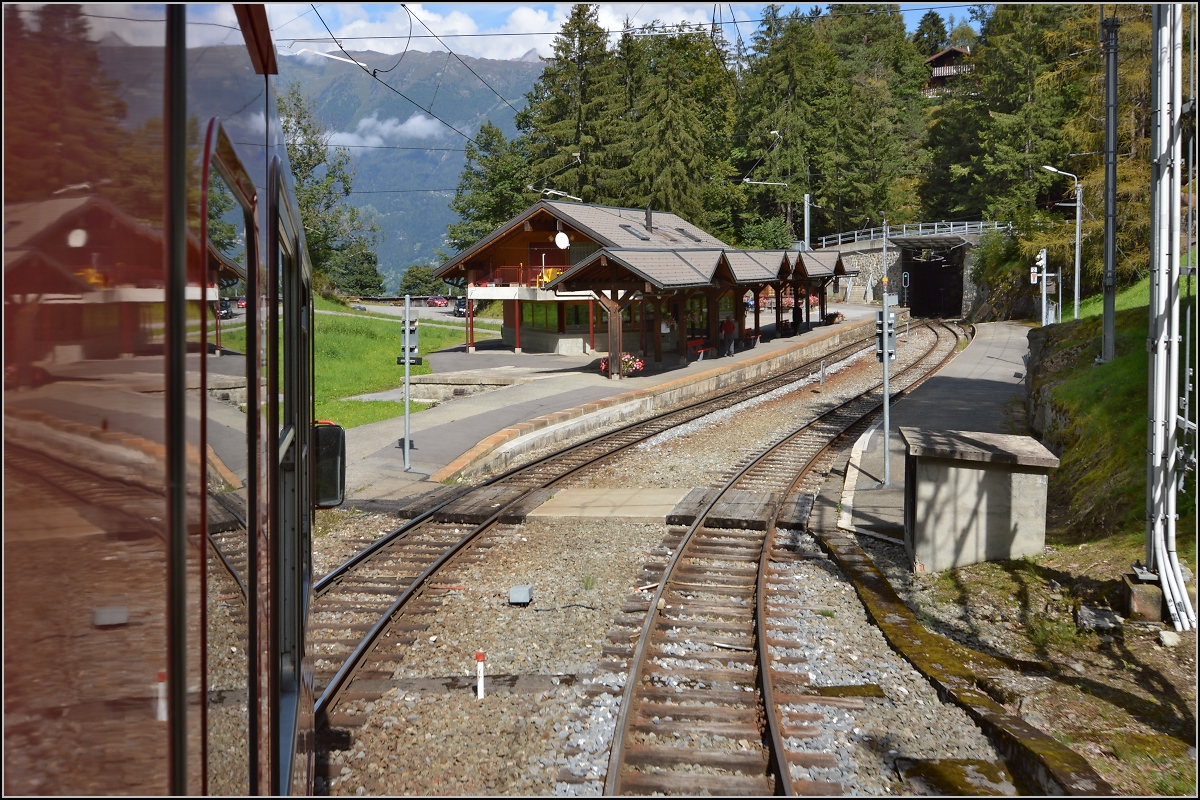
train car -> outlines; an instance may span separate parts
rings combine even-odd
[[[264,5],[4,5],[4,791],[9,795],[311,794],[314,768],[312,666],[305,628],[312,586],[310,536],[315,509],[338,504],[344,491],[344,431],[314,419],[311,270],[275,98],[278,67]]]

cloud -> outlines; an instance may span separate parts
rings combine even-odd
[[[409,11],[399,4],[319,4],[314,12],[311,6],[296,4],[268,4],[267,8],[277,48],[284,55],[306,48],[337,53],[338,46],[328,40],[330,30],[348,52],[368,50],[396,55],[406,49],[427,52],[444,52],[448,48],[459,55],[495,59],[518,59],[532,49],[544,58],[553,55],[553,40],[569,17],[573,6],[569,3],[502,4],[498,3],[450,3],[408,4]],[[706,24],[711,21],[713,5],[702,3],[616,3],[599,5],[599,23],[609,31],[615,43],[628,17],[634,27],[653,22]],[[758,18],[759,4],[734,4],[734,11],[740,21]]]
[[[418,143],[445,138],[448,131],[444,124],[423,113],[415,113],[403,122],[397,118],[380,120],[374,112],[370,117],[359,120],[353,132],[336,132],[330,135],[330,144],[334,146],[380,146]]]

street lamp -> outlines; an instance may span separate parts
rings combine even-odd
[[[1076,175],[1045,164],[1042,168],[1053,173],[1069,176],[1075,181],[1076,232],[1075,251],[1074,284],[1074,319],[1079,319],[1080,289],[1080,240],[1082,197],[1082,185]]]

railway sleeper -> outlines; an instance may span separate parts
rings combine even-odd
[[[665,610],[658,618],[658,623],[661,627],[678,630],[691,629],[698,631],[717,631],[736,634],[751,635],[750,627],[746,621],[734,622],[725,622],[708,619],[686,619]],[[669,609],[673,613],[675,609]]]
[[[657,717],[661,723],[691,721],[714,722],[726,722],[737,721],[749,724],[757,724],[757,708],[745,706],[733,710],[727,706],[710,706],[676,703],[644,702],[636,708],[641,717],[650,720]],[[742,720],[730,719],[735,715],[741,715]]]
[[[651,665],[644,671],[644,676],[652,680],[668,681],[693,682],[706,684],[706,688],[684,687],[685,691],[708,692],[708,685],[753,685],[757,677],[757,670],[752,669],[746,670],[719,668],[683,668],[665,665]]]
[[[687,660],[706,661],[727,664],[757,664],[757,655],[749,652],[715,650],[699,651],[692,651],[682,655],[666,652],[659,646],[654,646],[648,651],[651,658],[674,658]]]
[[[693,765],[714,769],[721,769],[734,773],[765,775],[768,764],[768,758],[761,748],[746,750],[731,750],[712,748],[678,747],[668,744],[636,744],[626,750],[623,763],[633,766],[675,767]]]
[[[682,576],[709,575],[718,575],[728,577],[734,577],[744,580],[756,580],[759,572],[755,567],[708,565],[703,565],[691,563],[685,563],[677,566],[674,575]],[[706,559],[698,559],[689,553],[688,560],[708,560]]]
[[[850,711],[859,711],[867,709],[864,700],[858,697],[847,697],[825,696],[818,694],[781,693],[777,689],[774,693],[775,702],[780,705],[798,706],[803,705],[822,705],[834,707]]]
[[[716,720],[700,724],[695,721],[666,721],[661,719],[657,722],[647,719],[634,721],[628,726],[633,733],[650,734],[670,740],[676,737],[692,736],[698,733],[737,741],[741,739],[759,740],[762,735],[761,726],[757,721],[741,722],[734,720]]]
[[[676,571],[676,576],[672,581],[672,585],[699,586],[715,589],[736,588],[747,588],[753,591],[755,584],[754,577],[728,576],[717,574],[700,569],[681,569]],[[690,578],[690,581],[683,579]]]
[[[819,797],[838,796],[844,794],[844,787],[839,783],[804,780],[797,780],[793,779],[792,783],[793,791],[799,796],[808,796]]]
[[[742,586],[689,583],[674,580],[671,585],[672,603],[676,600],[696,600],[699,596],[712,597],[732,597],[752,599],[755,595],[756,586]]]
[[[784,738],[807,739],[815,738],[821,735],[825,731],[820,725],[810,725],[788,724],[786,723],[781,726],[781,733]]]
[[[752,605],[733,602],[706,602],[689,600],[684,602],[672,603],[671,610],[675,613],[689,613],[710,616],[750,619],[754,616],[755,610]]]
[[[755,692],[732,689],[710,689],[700,690],[683,687],[671,687],[651,685],[638,687],[637,698],[643,702],[666,703],[678,703],[685,701],[690,704],[709,703],[725,707],[752,706],[758,708],[758,698]]]
[[[662,794],[695,796],[702,793],[717,796],[747,797],[768,796],[774,793],[773,782],[764,775],[756,777],[671,771],[673,772],[632,772],[624,776],[620,782],[622,792],[639,795]]]

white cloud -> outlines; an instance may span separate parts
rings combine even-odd
[[[336,132],[330,135],[330,144],[334,146],[381,146],[420,142],[445,138],[447,130],[444,124],[422,113],[415,113],[403,122],[398,117],[381,120],[374,113],[369,117],[359,120],[353,132]]]
[[[554,38],[570,16],[572,3],[501,4],[497,3],[408,4],[411,15],[399,4],[318,4],[316,10],[301,4],[268,4],[268,12],[277,48],[284,55],[306,48],[337,53],[337,45],[329,41],[330,30],[349,52],[367,50],[395,55],[407,49],[428,52],[451,50],[459,55],[495,59],[516,59],[534,49],[543,57],[552,56]],[[708,3],[616,3],[599,5],[599,22],[617,38],[628,16],[635,27],[650,22],[709,24],[714,7]],[[739,20],[757,19],[760,4],[732,4]],[[723,19],[729,21],[728,5]]]

